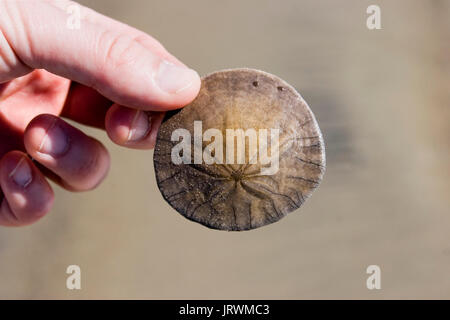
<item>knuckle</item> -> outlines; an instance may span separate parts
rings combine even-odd
[[[75,168],[71,174],[74,178],[67,181],[74,188],[81,191],[86,190],[91,190],[95,188],[102,182],[106,175],[109,168],[109,155],[105,148],[99,142],[95,141],[97,150],[91,153],[82,161],[80,161],[79,165]]]
[[[30,215],[30,220],[34,221],[42,217],[51,211],[51,210],[53,206],[54,200],[53,196],[49,196],[44,198],[40,201],[35,204],[33,208],[30,208],[30,212],[34,212],[32,213],[34,214]]]
[[[115,68],[115,69],[124,67],[134,64],[138,58],[141,50],[139,43],[135,39],[125,35],[113,33],[109,31],[105,31],[99,38],[99,42],[98,46],[101,48],[100,52],[103,52],[102,59],[100,65],[104,67]]]

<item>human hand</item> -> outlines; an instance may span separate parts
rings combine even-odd
[[[194,99],[200,89],[200,80],[196,72],[186,67],[163,48],[161,44],[147,34],[104,16],[90,9],[66,0],[48,1],[38,0],[32,1],[0,0],[0,226],[21,226],[35,222],[49,211],[55,197],[47,179],[51,179],[66,189],[72,191],[85,191],[96,187],[106,175],[109,167],[109,154],[101,143],[64,121],[61,117],[106,130],[110,139],[121,146],[140,149],[148,149],[154,146],[157,132],[165,111],[184,106]],[[67,28],[68,15],[65,11],[69,5],[77,5],[81,10],[80,30]]]

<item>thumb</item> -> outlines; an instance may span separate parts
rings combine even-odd
[[[94,88],[103,95],[116,103],[141,109],[160,111],[184,106],[193,100],[197,94],[200,86],[200,79],[196,72],[186,67],[168,52],[155,40],[146,34],[126,25],[101,15],[92,10],[70,1],[1,1],[0,6],[0,82],[4,82],[25,74],[34,69],[45,69],[50,72]],[[71,26],[67,20],[80,18],[79,23]]]

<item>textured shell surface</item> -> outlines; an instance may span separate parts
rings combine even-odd
[[[200,92],[194,101],[184,108],[166,114],[158,134],[154,155],[154,166],[158,186],[165,200],[177,211],[187,218],[213,229],[240,231],[252,229],[275,222],[301,206],[321,182],[325,169],[325,150],[322,135],[313,113],[298,92],[286,82],[275,76],[262,71],[250,69],[230,69],[216,72],[203,77]],[[208,149],[216,162],[208,164],[204,161],[199,162],[194,160],[195,150],[200,150],[201,155],[218,136],[209,139],[195,140],[196,130],[194,123],[201,123],[202,134],[211,129],[222,134],[221,148]],[[180,155],[189,157],[188,161],[176,164],[173,160],[173,149],[181,141],[174,138],[173,133],[180,128],[188,131],[192,152]],[[234,147],[231,159],[238,160],[239,136],[242,143],[244,157],[240,161],[230,162],[225,161],[231,143]],[[277,163],[274,171],[269,174],[264,173],[271,164],[263,160],[261,152],[265,148],[266,155],[272,156]],[[246,134],[227,139],[230,131],[236,133]],[[251,143],[256,136],[257,144]],[[270,132],[278,132],[273,137]]]

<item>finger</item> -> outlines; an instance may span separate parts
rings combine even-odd
[[[101,129],[105,129],[105,117],[108,110],[113,103],[108,99],[99,94],[98,92],[90,88],[72,81],[67,98],[62,111],[61,116],[75,121],[79,123]]]
[[[185,66],[182,62],[172,55],[164,48],[162,44],[155,39],[144,32],[133,27],[97,12],[87,7],[82,7],[80,13],[82,19],[88,21],[93,24],[100,25],[109,30],[113,30],[117,32],[128,34],[145,47],[150,50],[156,53],[161,57],[173,63],[181,66]],[[69,7],[75,5],[81,9],[79,4],[69,0],[48,0],[51,4],[66,13]]]
[[[108,171],[110,162],[108,153],[104,146],[98,141],[88,136],[59,118],[52,115],[45,114],[37,117],[31,121],[26,130],[24,136],[24,142],[27,152],[37,161],[61,178],[60,183],[66,188],[73,191],[84,191],[93,189],[104,179]]]
[[[108,135],[112,141],[119,145],[136,149],[150,149],[154,147],[158,130],[164,116],[164,112],[158,112],[144,111],[128,108],[115,104],[108,110],[105,121],[105,127]]]
[[[184,106],[194,99],[200,89],[200,80],[196,72],[188,68],[176,64],[160,55],[161,50],[152,50],[142,44],[142,36],[136,36],[132,30],[129,32],[121,26],[113,29],[109,27],[112,22],[105,23],[101,16],[80,21],[80,29],[67,28],[69,15],[51,4],[38,1],[2,2],[5,17],[0,24],[9,44],[19,59],[30,68],[44,68],[51,72],[94,88],[108,98],[120,104],[147,110],[166,110]],[[5,74],[0,80],[5,82]],[[97,19],[96,24],[91,21]],[[78,5],[81,10],[86,10]]]
[[[28,157],[23,153],[16,150],[5,155],[0,162],[0,183],[4,196],[3,200],[0,207],[0,225],[9,226],[21,226],[30,224],[37,221],[50,211],[54,200],[54,195],[50,185]]]

